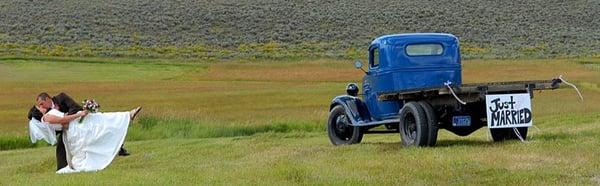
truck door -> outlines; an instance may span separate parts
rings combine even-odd
[[[365,98],[364,98],[371,116],[375,120],[382,120],[397,117],[398,112],[399,108],[399,103],[394,101],[378,101],[377,97],[379,92],[385,91],[391,87],[389,80],[393,78],[389,72],[388,62],[385,59],[385,55],[381,49],[381,48],[375,45],[369,48],[369,70],[368,74],[364,77],[363,84],[363,91]]]

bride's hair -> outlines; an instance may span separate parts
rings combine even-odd
[[[36,120],[41,121],[42,116],[43,118],[43,113],[42,113],[37,109],[35,105],[29,110],[28,116],[27,116],[30,121],[33,118],[38,119]]]

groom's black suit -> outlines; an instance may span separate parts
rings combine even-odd
[[[59,111],[65,113],[69,114],[74,114],[78,112],[83,110],[82,106],[75,102],[71,97],[64,93],[59,94],[51,98],[54,104],[59,107]],[[58,170],[68,165],[67,161],[65,145],[64,144],[62,131],[57,131],[58,134],[56,150],[57,166],[57,170]]]

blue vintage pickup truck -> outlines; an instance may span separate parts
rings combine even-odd
[[[375,133],[399,133],[403,146],[432,146],[436,145],[438,129],[445,129],[460,136],[465,136],[487,125],[494,141],[518,139],[526,139],[528,129],[532,124],[530,100],[534,90],[556,89],[562,81],[557,79],[534,81],[504,82],[472,84],[462,84],[460,47],[458,38],[451,34],[435,33],[404,34],[388,35],[377,38],[370,44],[369,50],[367,70],[364,70],[362,62],[356,60],[355,67],[365,72],[362,85],[362,99],[359,95],[359,87],[356,83],[347,84],[347,95],[336,96],[331,103],[327,127],[328,135],[332,144],[339,145],[360,143],[364,134]]]

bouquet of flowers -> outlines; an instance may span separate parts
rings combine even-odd
[[[94,100],[96,99],[87,99],[82,102],[83,109],[89,112],[90,113],[95,113],[99,111],[100,105]],[[85,116],[84,116],[80,118],[79,123],[82,123]]]

